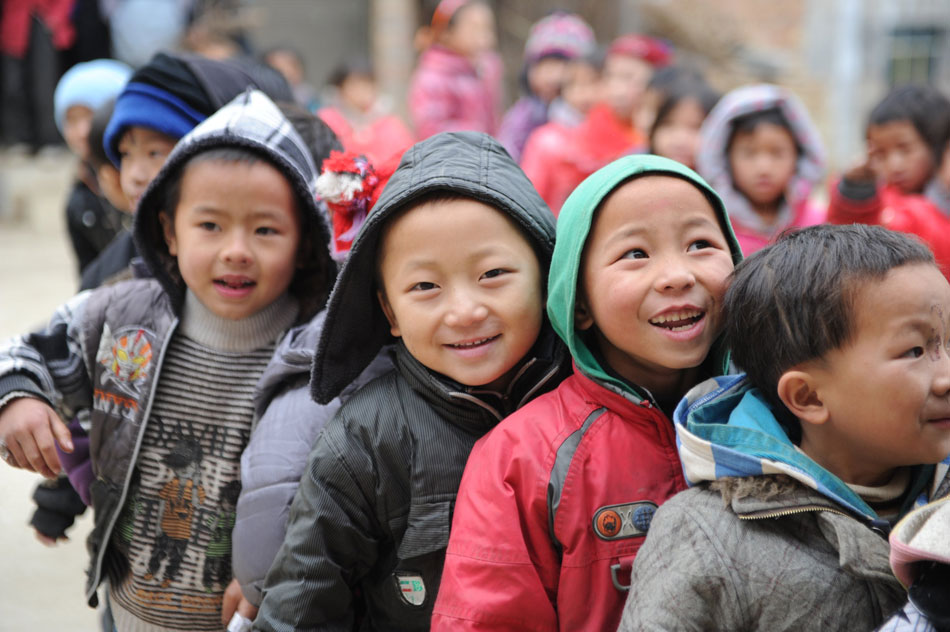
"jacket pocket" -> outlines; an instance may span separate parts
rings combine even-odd
[[[452,501],[420,503],[410,505],[407,524],[397,552],[398,558],[404,560],[423,556],[438,551],[444,551],[447,547],[451,523]]]

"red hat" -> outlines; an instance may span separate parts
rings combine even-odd
[[[611,44],[607,51],[607,55],[621,55],[644,60],[656,68],[671,64],[673,52],[671,44],[666,40],[638,34],[628,34],[616,38]]]

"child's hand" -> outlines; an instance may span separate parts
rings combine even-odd
[[[58,538],[53,538],[44,534],[39,530],[34,528],[34,534],[37,540],[47,547],[54,547],[60,542],[68,542],[69,538],[65,536]]]
[[[875,175],[870,165],[870,161],[869,157],[865,157],[845,171],[842,176],[844,180],[851,182],[873,182],[875,179]]]
[[[64,452],[73,452],[73,446],[69,430],[50,406],[37,398],[29,397],[20,397],[6,404],[0,412],[0,443],[6,446],[8,454],[4,459],[10,465],[39,473],[48,478],[54,478],[62,470],[55,446],[57,442]]]
[[[227,626],[232,618],[235,612],[250,620],[254,619],[259,609],[246,600],[243,596],[238,580],[235,577],[229,585],[224,593],[222,607],[222,624]]]

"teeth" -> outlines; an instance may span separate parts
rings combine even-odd
[[[649,321],[652,324],[662,324],[668,322],[680,321],[698,317],[703,313],[699,310],[683,310],[683,311],[667,313],[654,318]],[[673,331],[686,328],[690,325],[688,325],[681,327],[674,327]]]
[[[460,343],[450,345],[456,348],[467,348],[477,346],[483,344],[488,341],[492,339],[492,337],[488,337],[490,338],[485,338],[475,341],[467,343]]]

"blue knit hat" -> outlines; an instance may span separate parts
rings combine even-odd
[[[84,106],[94,111],[119,95],[132,73],[132,69],[127,65],[114,59],[99,59],[76,64],[61,77],[54,92],[54,119],[59,131],[63,132],[66,113],[70,107],[78,105]]]

